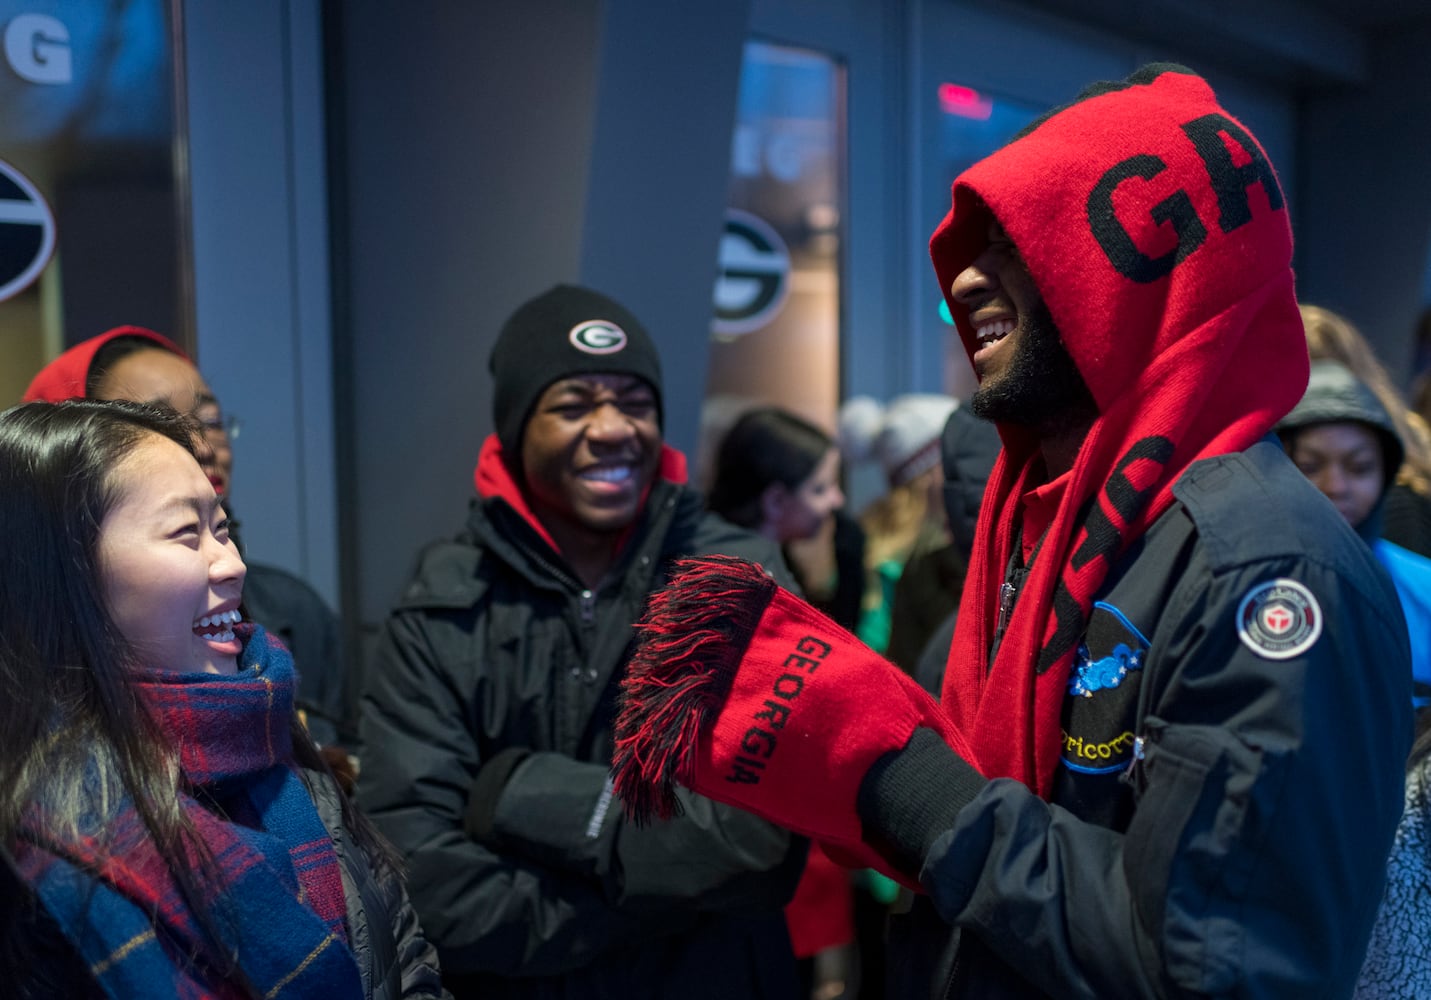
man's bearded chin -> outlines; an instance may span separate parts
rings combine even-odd
[[[1041,302],[1023,318],[1024,326],[1008,368],[996,377],[984,380],[969,400],[974,415],[989,421],[1027,427],[1039,432],[1053,431],[1075,422],[1089,422],[1098,415],[1097,404],[1061,338],[1047,305]]]

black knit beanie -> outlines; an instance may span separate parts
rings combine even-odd
[[[661,395],[662,385],[660,362],[655,345],[637,318],[615,301],[593,290],[573,285],[559,285],[521,305],[504,324],[488,362],[494,381],[494,426],[503,451],[515,461],[520,452],[523,429],[539,396],[552,382],[575,375],[597,373],[633,374],[648,383],[655,393],[658,422],[663,420]]]

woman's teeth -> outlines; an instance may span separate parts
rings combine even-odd
[[[242,616],[237,609],[200,617],[195,624],[194,628],[202,638],[220,641],[230,641],[236,637],[231,626],[242,620]],[[207,629],[211,631],[200,631]]]

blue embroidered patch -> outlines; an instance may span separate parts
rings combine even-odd
[[[1069,695],[1089,697],[1096,691],[1116,688],[1131,671],[1141,669],[1143,650],[1131,650],[1126,644],[1118,643],[1111,654],[1096,661],[1091,660],[1087,645],[1080,644],[1076,666],[1069,680]]]
[[[1095,691],[1114,689],[1119,686],[1129,673],[1142,669],[1146,646],[1135,649],[1123,642],[1116,643],[1111,653],[1093,661],[1087,642],[1083,641],[1078,647],[1076,660],[1068,682],[1068,693],[1072,696],[1091,697]],[[1146,640],[1118,609],[1103,602],[1096,602],[1095,606],[1111,613],[1138,639],[1146,645]]]

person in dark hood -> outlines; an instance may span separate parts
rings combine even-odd
[[[1411,636],[1413,703],[1419,711],[1431,704],[1431,560],[1382,538],[1383,515],[1388,492],[1403,461],[1404,449],[1392,418],[1375,394],[1344,366],[1334,360],[1313,361],[1307,391],[1296,407],[1275,428],[1294,463],[1334,506],[1373,551],[1394,582]]]
[[[1349,319],[1327,308],[1303,302],[1300,306],[1311,360],[1328,359],[1342,363],[1375,396],[1388,415],[1405,453],[1399,468],[1393,470],[1394,480],[1385,494],[1382,512],[1382,538],[1431,559],[1431,429],[1419,413],[1412,410],[1372,345]]]
[[[1411,740],[1407,628],[1391,583],[1369,550],[1291,463],[1270,430],[1302,397],[1309,365],[1291,272],[1292,240],[1285,200],[1264,149],[1187,67],[1155,63],[1048,113],[954,181],[951,210],[930,240],[936,276],[980,383],[969,407],[995,424],[1003,445],[984,496],[940,701],[753,569],[733,560],[689,560],[645,620],[617,733],[616,790],[634,816],[663,816],[678,785],[719,797],[883,867],[923,893],[890,928],[894,994],[903,997],[1170,997],[1347,995],[1355,982],[1386,879],[1385,862],[1402,806],[1402,768]]]
[[[783,998],[795,995],[797,968],[782,913],[804,866],[807,843],[768,822],[698,795],[684,796],[680,818],[639,829],[614,806],[609,776],[616,705],[639,613],[680,556],[722,552],[745,555],[792,585],[776,543],[707,513],[701,493],[685,486],[685,457],[663,442],[661,365],[652,338],[629,309],[593,289],[561,284],[519,306],[504,324],[491,354],[494,430],[481,447],[466,530],[424,550],[415,575],[387,622],[362,694],[363,761],[357,800],[407,856],[413,900],[442,958],[446,982],[459,998],[623,997],[635,1000],[683,996]]]

